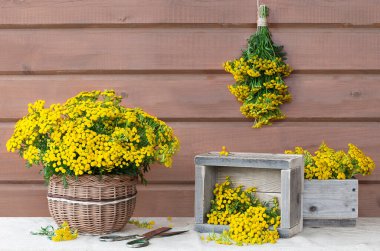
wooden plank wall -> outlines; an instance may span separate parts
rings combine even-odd
[[[37,169],[26,170],[18,156],[6,152],[5,143],[11,134],[15,121],[26,114],[27,104],[37,99],[45,99],[48,103],[61,102],[81,91],[97,89],[114,89],[129,96],[124,105],[139,106],[163,119],[173,126],[182,143],[182,147],[171,170],[155,166],[149,176],[150,186],[140,186],[136,216],[192,216],[194,199],[194,171],[193,158],[195,154],[220,149],[223,144],[233,151],[270,152],[279,153],[296,145],[300,145],[314,150],[322,140],[337,148],[345,148],[349,142],[355,143],[380,164],[380,5],[375,0],[319,0],[263,0],[271,9],[270,22],[274,40],[284,45],[295,72],[288,80],[295,101],[282,107],[289,119],[258,130],[250,129],[251,123],[242,117],[239,111],[239,105],[229,93],[225,85],[233,83],[231,76],[223,72],[221,65],[224,61],[239,56],[248,36],[256,30],[256,0],[110,0],[106,1],[94,0],[69,1],[59,0],[26,0],[22,1],[1,1],[0,7],[0,216],[47,216],[46,189]],[[380,216],[380,167],[370,177],[360,177],[359,216]]]

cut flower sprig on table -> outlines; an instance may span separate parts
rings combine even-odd
[[[211,202],[211,208],[209,214],[207,214],[209,224],[224,225],[229,225],[229,230],[224,231],[221,235],[213,234],[209,235],[207,241],[214,241],[220,244],[238,244],[236,245],[252,244],[275,243],[279,237],[277,229],[280,224],[281,220],[278,200],[274,197],[271,202],[264,202],[259,200],[255,194],[256,188],[249,188],[245,189],[241,186],[233,187],[230,178],[226,176],[226,181],[221,184],[216,184],[213,192],[214,198]]]
[[[27,161],[27,165],[42,165],[44,178],[48,181],[51,176],[56,175],[60,176],[65,180],[66,176],[122,174],[139,177],[145,181],[143,174],[149,170],[149,165],[155,162],[161,163],[168,167],[171,165],[173,156],[179,148],[179,141],[175,136],[172,128],[168,126],[162,121],[138,108],[130,108],[120,105],[122,98],[111,90],[101,91],[83,92],[74,97],[69,99],[63,104],[52,104],[49,108],[45,108],[45,101],[39,100],[29,106],[27,115],[16,123],[14,133],[7,143],[7,150],[13,152],[17,151]]]
[[[69,225],[68,222],[64,222],[56,229],[54,229],[54,227],[50,225],[46,227],[41,227],[41,229],[37,232],[31,232],[31,234],[35,235],[39,235],[46,236],[51,240],[56,242],[63,241],[67,241],[76,239],[78,237],[78,233],[77,230],[72,230]]]
[[[284,153],[291,154],[300,154],[304,155],[305,167],[305,179],[317,179],[321,180],[334,179],[350,179],[355,175],[360,174],[364,176],[366,175],[370,175],[375,168],[375,164],[371,157],[365,155],[363,151],[353,144],[348,144],[348,149],[347,153],[342,150],[337,151],[327,146],[327,144],[323,142],[313,156],[309,151],[304,149],[301,147],[297,147],[293,150],[288,150]]]
[[[257,31],[248,40],[248,47],[240,58],[224,63],[224,70],[232,74],[236,83],[228,86],[230,92],[243,104],[240,108],[241,113],[246,117],[254,120],[253,128],[259,128],[264,125],[269,125],[275,120],[285,119],[285,117],[279,109],[280,105],[290,101],[292,97],[288,91],[288,88],[283,79],[291,74],[292,69],[289,65],[285,63],[285,53],[282,52],[283,46],[278,46],[273,43],[267,24],[266,19],[269,14],[269,9],[264,5],[260,5],[258,13],[259,17]]]
[[[155,221],[141,221],[137,219],[132,219],[134,220],[129,220],[129,222],[127,223],[135,225],[136,227],[141,228],[152,229],[154,226],[155,225]]]

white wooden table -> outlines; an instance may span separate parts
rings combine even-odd
[[[176,250],[183,250],[187,251],[206,250],[204,251],[221,250],[279,250],[283,251],[304,250],[310,251],[317,250],[340,250],[344,251],[355,250],[380,250],[380,218],[359,218],[357,226],[353,228],[304,228],[303,232],[289,239],[281,239],[275,244],[270,244],[239,247],[218,245],[214,243],[207,243],[199,239],[201,235],[194,231],[192,231],[194,218],[173,218],[171,222],[164,218],[136,218],[140,220],[154,220],[156,223],[155,227],[173,225],[175,230],[189,229],[188,233],[172,237],[151,239],[149,247],[140,248],[143,250],[167,251]],[[70,250],[75,251],[87,250],[91,251],[122,250],[134,250],[125,246],[125,241],[109,243],[99,242],[97,237],[80,235],[77,240],[61,242],[53,242],[42,236],[35,236],[30,234],[30,231],[37,230],[42,226],[52,224],[55,226],[51,218],[5,218],[0,218],[0,251],[14,250],[23,251],[35,250],[52,251],[66,251]],[[144,229],[140,229],[128,224],[122,234],[142,233],[149,230]]]

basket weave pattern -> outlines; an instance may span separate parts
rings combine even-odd
[[[113,175],[100,177],[92,175],[83,175],[76,179],[73,177],[67,177],[68,188],[64,187],[62,179],[57,176],[52,176],[49,183],[48,194],[48,204],[50,213],[58,225],[67,221],[72,228],[77,229],[79,233],[98,234],[105,234],[120,231],[126,224],[132,216],[136,202],[136,189],[137,179],[131,177],[126,175]]]

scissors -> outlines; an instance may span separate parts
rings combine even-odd
[[[142,235],[134,234],[136,235],[130,235],[126,236],[116,235],[103,236],[99,237],[99,240],[105,242],[112,242],[117,241],[132,240],[128,242],[125,244],[129,247],[135,248],[144,247],[148,245],[149,245],[149,239],[150,239],[156,236],[163,237],[167,237],[176,235],[188,232],[188,230],[171,232],[166,232],[172,229],[168,227],[162,227],[155,230],[146,233]]]

